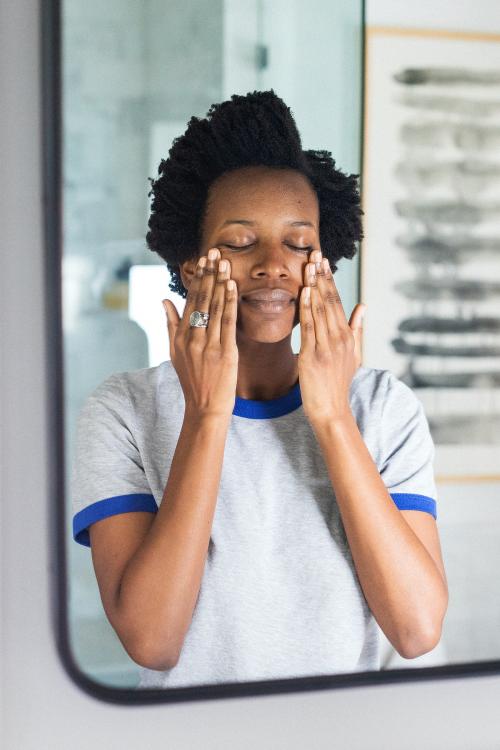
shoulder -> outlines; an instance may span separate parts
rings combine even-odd
[[[365,406],[370,409],[376,409],[381,407],[387,395],[396,376],[389,370],[360,366],[356,372],[353,378],[350,389],[350,396],[351,402],[355,407]]]
[[[176,388],[180,388],[176,371],[171,361],[167,360],[154,367],[145,367],[139,370],[131,370],[113,373],[104,379],[86,398],[80,412],[80,419],[85,419],[85,416],[95,417],[99,413],[112,413],[116,417],[122,417],[126,419],[138,411],[145,410],[149,404],[154,411],[156,407],[156,400],[163,396],[167,399],[177,393]]]
[[[353,379],[350,392],[350,405],[358,425],[367,439],[375,435],[378,442],[382,441],[386,438],[392,441],[393,435],[418,423],[425,430],[423,405],[413,390],[401,379],[396,376],[391,370],[366,367],[359,367]]]
[[[381,408],[385,406],[394,404],[398,405],[413,404],[418,401],[416,394],[402,379],[397,377],[391,370],[367,367],[359,367],[352,381],[350,394],[353,401],[367,403],[373,408]]]
[[[167,360],[154,367],[113,373],[104,379],[88,396],[87,401],[100,401],[118,404],[133,404],[137,401],[144,402],[162,390],[168,392],[177,378],[175,370],[171,361]]]

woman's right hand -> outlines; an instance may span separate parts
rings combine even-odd
[[[221,261],[226,267],[225,271],[220,270],[220,252],[218,248],[215,260],[200,258],[189,287],[185,306],[181,320],[173,303],[168,300],[162,300],[167,316],[171,360],[177,373],[184,393],[186,414],[195,418],[206,416],[231,416],[235,403],[238,367],[238,350],[236,342],[236,325],[238,292],[236,287],[232,290],[227,289],[227,283],[230,278],[231,268],[228,260]],[[190,327],[189,317],[194,310],[209,312],[210,316],[207,328]]]

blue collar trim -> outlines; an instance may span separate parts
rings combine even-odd
[[[274,399],[268,400],[258,400],[246,399],[236,396],[233,415],[253,419],[268,419],[283,416],[295,410],[301,406],[302,402],[299,381],[296,382],[291,391],[284,395]]]

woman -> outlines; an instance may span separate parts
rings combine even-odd
[[[79,416],[73,490],[75,540],[90,547],[105,612],[129,655],[142,667],[139,687],[174,687],[379,669],[378,624],[401,655],[411,659],[430,650],[438,643],[449,597],[436,524],[436,493],[432,467],[434,448],[422,405],[411,390],[390,371],[360,366],[361,305],[356,306],[348,323],[333,278],[339,258],[352,258],[362,234],[356,176],[339,172],[328,151],[304,151],[291,111],[272,90],[240,96],[211,107],[205,119],[192,118],[184,135],[176,139],[152,186],[153,199],[147,244],[166,261],[172,277],[171,289],[188,299],[181,319],[172,303],[165,300],[171,359],[156,367],[112,375],[93,392]],[[291,349],[291,332],[300,323],[300,355]]]

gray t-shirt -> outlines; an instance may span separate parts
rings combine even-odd
[[[207,557],[198,598],[177,666],[164,672],[142,668],[139,688],[161,688],[379,670],[379,628],[362,592],[324,459],[301,402],[299,382],[288,394],[270,401],[256,401],[237,397],[227,436],[219,490]],[[71,482],[74,540],[90,547],[88,529],[93,522],[115,514],[133,511],[158,512],[183,420],[184,395],[171,360],[157,366],[111,375],[92,392],[79,413]],[[413,391],[389,370],[359,367],[350,386],[350,404],[361,435],[397,508],[429,512],[436,518],[436,490],[433,471],[434,446],[422,404]]]

